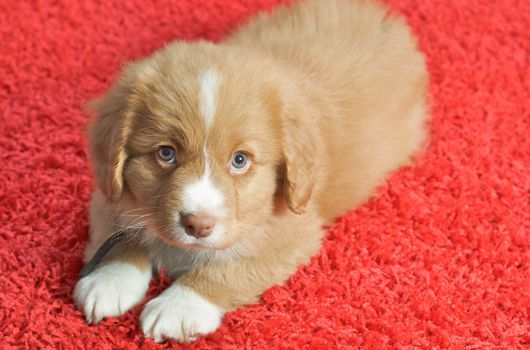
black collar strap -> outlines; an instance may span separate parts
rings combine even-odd
[[[97,265],[103,258],[115,245],[126,237],[128,231],[127,229],[123,229],[109,236],[105,241],[99,248],[96,253],[92,258],[82,269],[79,275],[81,279],[91,273],[96,267]]]

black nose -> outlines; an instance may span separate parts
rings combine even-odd
[[[216,222],[215,218],[209,215],[203,213],[199,213],[195,215],[191,214],[181,215],[181,222],[185,230],[188,235],[193,236],[197,238],[206,237],[210,235],[213,230]]]

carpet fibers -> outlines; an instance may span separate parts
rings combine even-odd
[[[395,349],[530,349],[530,2],[521,0],[387,0],[395,11],[405,14],[425,51],[431,76],[430,92],[433,114],[431,144],[415,165],[393,175],[369,202],[341,218],[328,228],[323,251],[285,283],[266,292],[261,303],[228,314],[218,332],[185,347],[235,349],[343,349],[348,348]],[[173,39],[218,39],[259,10],[273,8],[281,0],[162,0],[120,1],[78,0],[0,0],[0,349],[123,349],[180,347],[175,342],[159,345],[143,338],[137,322],[141,306],[119,318],[106,319],[97,326],[87,326],[72,302],[72,291],[82,266],[81,255],[87,236],[87,205],[92,185],[84,133],[88,116],[82,111],[86,102],[105,91],[125,61],[145,56]],[[149,298],[159,293],[168,281],[152,283]]]

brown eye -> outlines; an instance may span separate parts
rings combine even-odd
[[[157,156],[160,161],[166,164],[174,164],[176,160],[176,156],[174,148],[173,148],[169,146],[160,146],[157,152]]]
[[[239,174],[243,173],[247,171],[250,165],[250,160],[246,154],[240,151],[234,153],[231,160],[230,164],[230,168],[231,172],[238,174]]]

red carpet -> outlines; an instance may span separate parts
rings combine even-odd
[[[432,78],[430,89],[433,113],[431,145],[415,166],[396,173],[370,202],[339,220],[328,231],[323,251],[284,285],[268,290],[261,303],[229,314],[218,332],[193,344],[190,348],[257,349],[340,349],[356,347],[378,349],[530,349],[530,2],[513,0],[468,0],[464,1],[390,0],[393,9],[406,15],[426,53]],[[82,110],[85,102],[106,90],[123,61],[144,56],[173,39],[222,38],[228,31],[260,9],[272,8],[280,0],[181,0],[110,2],[68,0],[4,1],[0,5],[0,348],[40,349],[129,349],[157,347],[151,340],[144,340],[138,326],[139,307],[118,319],[107,319],[98,326],[87,326],[70,299],[81,265],[81,256],[87,235],[87,206],[91,185],[84,133],[87,116]],[[154,282],[150,296],[160,293],[166,282]],[[170,342],[159,348],[179,345]]]

